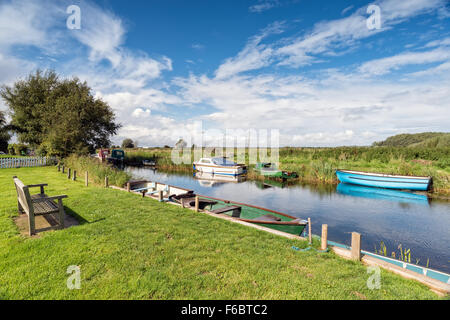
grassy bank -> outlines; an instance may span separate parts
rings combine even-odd
[[[40,168],[0,169],[0,230],[0,299],[255,299],[436,299],[436,295],[419,283],[404,279],[385,271],[381,270],[381,290],[369,290],[366,284],[369,275],[365,267],[358,263],[341,259],[332,253],[300,252],[291,249],[292,245],[304,248],[307,243],[281,238],[268,233],[121,191],[93,186],[85,187],[82,181],[70,181],[53,167]],[[31,239],[20,236],[12,218],[17,215],[17,202],[12,177],[16,174],[25,184],[48,183],[48,195],[66,194],[70,197],[63,200],[67,212],[79,216],[82,221],[81,225],[62,230],[48,232]],[[68,275],[66,271],[69,265],[81,266],[81,290],[68,290],[66,286]]]
[[[450,147],[441,148],[389,147],[339,147],[337,148],[281,148],[279,152],[280,169],[297,172],[299,176],[296,182],[331,183],[338,183],[334,170],[338,168],[359,170],[393,174],[429,176],[433,177],[435,192],[450,194]],[[171,159],[171,149],[126,149],[126,159],[140,163],[143,159],[156,159],[161,169],[181,171],[192,171],[191,164],[175,165]],[[249,179],[262,179],[257,173],[249,171]],[[245,157],[248,159],[248,152]]]
[[[101,163],[96,159],[80,156],[72,155],[62,160],[64,161],[60,162],[65,165],[67,168],[71,168],[72,170],[76,170],[79,176],[84,175],[86,171],[88,172],[89,182],[98,185],[104,185],[105,177],[108,176],[109,182],[110,184],[118,186],[122,186],[131,179],[131,176],[127,173],[123,171],[116,169],[111,164]]]

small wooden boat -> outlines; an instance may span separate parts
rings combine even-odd
[[[152,160],[143,160],[142,163],[142,165],[147,166],[152,166],[152,167],[156,166],[156,161]]]
[[[279,170],[277,166],[275,164],[269,163],[258,163],[255,168],[256,170],[260,172],[260,174],[270,178],[279,178],[285,180],[293,178],[297,178],[298,176],[296,172],[291,172]]]
[[[197,195],[190,191],[189,192],[182,194],[169,196],[169,200],[177,203],[183,206],[184,207],[189,207],[194,208],[195,206],[195,199]],[[204,209],[208,206],[212,207],[211,206],[217,203],[216,201],[202,198],[199,198],[199,209]]]
[[[342,170],[338,169],[336,172],[337,177],[341,182],[365,186],[393,189],[415,190],[426,191],[432,187],[432,177],[409,176],[374,173],[350,170]]]
[[[307,221],[280,212],[260,207],[242,203],[215,198],[207,196],[199,196],[200,200],[211,200],[217,202],[211,205],[208,211],[212,213],[229,215],[238,220],[247,222],[284,232],[296,235],[301,235],[307,224]]]
[[[129,187],[131,192],[140,193],[143,197],[146,196],[156,198],[158,198],[160,191],[163,191],[163,198],[168,198],[173,195],[178,195],[188,193],[193,193],[193,191],[191,190],[166,184],[162,183],[149,181],[147,179],[142,181],[132,181],[128,182],[127,187]]]
[[[194,171],[197,171],[207,173],[211,173],[217,175],[228,175],[235,176],[240,175],[246,173],[247,169],[246,165],[240,164],[235,163],[237,162],[231,161],[224,157],[217,157],[215,158],[202,158],[198,161],[193,163],[193,167]]]

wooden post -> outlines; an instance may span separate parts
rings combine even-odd
[[[199,198],[197,195],[195,198],[195,212],[199,212]]]
[[[185,208],[184,202],[184,198],[181,198],[181,202],[182,208]]]
[[[85,186],[87,187],[89,183],[88,175],[88,171],[86,171],[85,174]]]
[[[130,182],[127,182],[127,191],[130,192],[131,190],[131,186]]]
[[[68,168],[67,178],[70,179],[71,175],[71,170],[72,169]]]
[[[66,172],[65,171],[65,167],[66,166],[62,165],[62,173]]]
[[[108,188],[109,184],[108,176],[105,176],[105,187]]]
[[[328,226],[327,224],[323,224],[322,227],[321,245],[321,250],[326,250],[327,248],[327,236]]]
[[[161,203],[163,200],[163,192],[161,189],[158,194],[158,198]]]
[[[352,232],[351,251],[351,258],[354,260],[358,260],[358,262],[361,258],[361,236],[360,234],[356,232]]]
[[[73,172],[73,179],[72,177],[73,181],[76,181],[77,172],[75,169]]]
[[[311,223],[311,218],[308,218],[308,232],[309,240],[309,244],[312,244],[312,238]]]
[[[59,163],[57,166],[58,173],[59,171],[60,173],[61,168]]]

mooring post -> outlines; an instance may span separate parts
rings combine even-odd
[[[158,199],[161,203],[163,200],[163,192],[161,189],[158,194]]]
[[[57,166],[57,171],[60,172],[61,168],[59,162]]]
[[[181,198],[181,202],[182,208],[185,208],[184,202],[184,198]]]
[[[68,168],[67,174],[67,178],[70,179],[71,175],[71,168]]]
[[[88,171],[86,171],[85,174],[85,186],[87,187],[89,182],[88,177]]]
[[[107,189],[109,185],[108,176],[105,176],[105,186]]]
[[[309,244],[312,244],[312,238],[311,223],[311,218],[308,218],[308,232],[309,240]]]
[[[66,166],[62,165],[62,173],[66,172],[65,171],[65,167]]]
[[[130,192],[131,190],[131,186],[130,182],[127,182],[127,191]]]
[[[73,179],[72,177],[73,181],[76,181],[77,172],[75,169],[73,172]]]
[[[326,250],[327,248],[327,236],[328,226],[327,224],[323,224],[322,227],[321,245],[321,250]]]
[[[195,212],[199,212],[199,198],[197,195],[195,198]]]
[[[361,258],[361,236],[360,234],[356,232],[352,232],[351,249],[351,258],[354,260],[358,260],[358,262]]]

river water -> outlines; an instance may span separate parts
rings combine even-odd
[[[325,185],[320,186],[308,185],[298,185],[288,186],[270,181],[235,181],[231,178],[217,178],[217,176],[204,176],[196,177],[192,174],[168,173],[147,168],[127,167],[125,170],[131,173],[134,178],[143,178],[194,190],[197,194],[210,196],[255,205],[283,212],[304,219],[311,218],[312,234],[321,235],[321,224],[328,224],[328,240],[350,245],[352,231],[361,233],[361,245],[363,250],[375,252],[375,247],[379,250],[381,241],[386,245],[388,257],[393,251],[398,258],[400,251],[398,247],[411,250],[411,262],[426,266],[429,258],[429,267],[435,269],[450,273],[450,202],[431,200],[425,196],[412,193],[340,184],[339,186]]]

